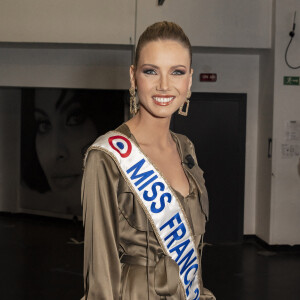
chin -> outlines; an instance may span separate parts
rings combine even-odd
[[[172,116],[174,112],[150,112],[153,117],[158,118],[171,118],[171,116]]]
[[[177,108],[165,107],[161,107],[147,108],[143,107],[144,111],[145,110],[154,117],[157,118],[171,118],[171,116],[179,109]]]

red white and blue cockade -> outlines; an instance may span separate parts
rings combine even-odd
[[[129,156],[131,152],[132,148],[131,142],[126,138],[122,136],[118,135],[114,136],[109,137],[108,141],[111,147],[120,154],[122,158],[125,158]]]

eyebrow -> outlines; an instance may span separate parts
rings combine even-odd
[[[62,113],[65,112],[68,108],[69,107],[74,103],[79,103],[79,100],[74,97],[76,96],[73,96],[64,103],[62,105],[60,109],[61,114]]]
[[[42,110],[38,108],[36,108],[35,107],[34,112],[37,112],[43,115],[43,116],[48,117],[48,115]]]
[[[57,110],[59,108],[63,101],[67,93],[67,90],[63,89],[61,92],[61,93],[56,103],[55,108]]]
[[[72,97],[64,103],[63,102],[64,99],[59,98],[57,102],[56,103],[55,110],[57,111],[59,108],[62,113],[67,110],[67,109],[71,104],[75,103],[79,103],[79,100],[75,98],[75,95]],[[48,119],[48,114],[46,112],[39,108],[34,108],[34,113],[39,113],[45,117],[47,117]]]
[[[59,98],[56,103],[55,108],[56,110],[60,110],[61,113],[65,112],[70,105],[74,103],[79,103],[79,101],[80,100],[76,99],[76,93],[70,98],[65,102],[64,101],[66,97],[68,91],[67,90],[63,90]]]
[[[152,66],[151,67],[159,69],[159,67],[155,65],[151,64],[143,64],[142,67],[148,66]],[[184,65],[176,65],[171,67],[172,68],[180,68],[178,67],[188,68]]]

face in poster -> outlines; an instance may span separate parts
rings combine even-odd
[[[22,93],[21,164],[21,183],[20,204],[23,209],[77,216],[81,215],[80,195],[83,163],[83,158],[86,150],[98,136],[119,126],[124,121],[124,91],[94,90],[52,89],[37,89],[24,89]]]

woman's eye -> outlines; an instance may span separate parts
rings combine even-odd
[[[174,75],[183,75],[186,73],[184,71],[180,70],[175,70],[171,73]]]
[[[45,120],[39,120],[41,121],[37,121],[37,133],[43,135],[43,134],[47,134],[52,128],[51,123],[49,121]]]
[[[80,110],[79,110],[72,113],[71,112],[67,118],[66,123],[67,126],[76,126],[80,125],[85,121],[86,117]]]
[[[155,70],[153,69],[147,69],[142,71],[144,72],[142,73],[149,75],[156,75],[157,74]]]

